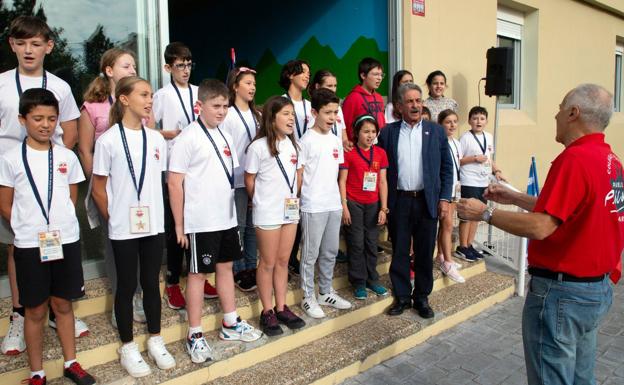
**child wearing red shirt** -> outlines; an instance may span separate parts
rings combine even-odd
[[[386,153],[382,148],[373,145],[379,131],[378,121],[372,115],[364,114],[354,119],[353,130],[357,142],[353,150],[344,153],[344,163],[340,165],[339,180],[339,185],[343,209],[343,221],[347,243],[347,251],[349,264],[348,273],[349,280],[354,288],[354,295],[356,299],[363,300],[367,298],[367,289],[381,296],[386,296],[389,291],[379,283],[379,275],[377,271],[377,242],[379,231],[379,226],[386,223],[386,216],[389,211],[387,207],[387,192],[386,171],[388,164]]]

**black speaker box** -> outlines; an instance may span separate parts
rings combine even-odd
[[[503,95],[507,96],[512,93],[513,67],[513,50],[508,47],[493,47],[487,50],[487,68],[486,77],[485,94],[489,96]]]

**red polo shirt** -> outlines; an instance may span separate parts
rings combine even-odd
[[[356,148],[344,153],[344,163],[340,164],[340,169],[348,169],[346,185],[347,199],[362,204],[371,204],[379,201],[379,194],[380,170],[388,168],[388,161],[386,153],[382,148],[373,145],[369,150],[365,150],[359,149],[359,154]],[[376,191],[364,191],[363,188],[364,173],[370,171],[378,173]],[[371,149],[373,150],[373,158],[370,166],[369,164],[371,153]]]
[[[619,277],[616,267],[621,261],[621,255],[624,245],[624,185],[622,164],[604,140],[604,134],[598,133],[584,136],[571,143],[553,162],[541,193],[534,208],[534,212],[544,212],[559,219],[561,223],[554,233],[542,241],[532,240],[529,245],[528,257],[529,265],[581,277],[590,277],[612,272],[612,278],[615,282]]]

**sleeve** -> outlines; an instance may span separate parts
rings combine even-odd
[[[338,116],[337,118],[338,122],[337,126],[338,130],[338,134],[340,134],[341,136],[342,130],[346,130],[346,123],[345,125],[344,115],[341,107],[339,107]]]
[[[154,94],[153,99],[153,104],[152,108],[154,116],[156,122],[161,124],[161,129],[163,129],[162,124],[162,120],[164,112],[164,94],[161,89]]]
[[[11,163],[3,155],[0,159],[0,185],[13,188],[15,187],[15,177]]]
[[[179,135],[172,148],[169,160],[169,171],[178,173],[187,174],[194,151],[193,146],[193,140],[189,140],[191,132],[186,130]]]
[[[64,122],[76,119],[80,116],[80,112],[78,109],[76,102],[69,86],[67,86],[66,92],[59,102],[59,121]]]
[[[94,128],[96,127],[95,115],[93,110],[93,106],[92,104],[88,102],[84,102],[80,109],[80,111],[85,110],[90,121]]]
[[[533,212],[544,212],[555,217],[564,222],[571,216],[589,195],[590,188],[589,181],[585,174],[583,162],[572,156],[559,156],[553,163],[549,171],[544,185],[534,208]]]
[[[69,154],[68,159],[69,167],[68,184],[76,184],[81,182],[85,180],[85,177],[81,166],[79,162],[77,157],[73,151],[68,151]]]
[[[343,163],[344,161],[344,151],[341,140],[337,138],[336,139],[336,143],[338,146],[338,161],[339,163]]]
[[[103,176],[109,176],[112,160],[112,154],[108,145],[107,140],[102,140],[106,138],[101,137],[96,141],[93,162],[93,174]]]
[[[161,155],[160,157],[162,166],[162,172],[166,172],[168,167],[167,163],[168,155],[168,146],[166,140],[159,134],[160,147],[160,151]]]
[[[490,157],[493,153],[494,155],[495,150],[493,136],[489,133],[485,132],[487,133],[485,133],[487,137],[488,143],[491,143],[491,146],[492,150],[490,152]]]
[[[260,157],[257,150],[256,142],[253,142],[248,148],[247,156],[246,157],[245,172],[252,174],[258,174],[260,167]]]
[[[238,160],[238,156],[236,147],[234,146],[230,146],[231,156],[233,160],[233,167],[234,169],[239,167],[240,165]],[[233,141],[228,142],[231,143],[233,143]]]
[[[343,161],[339,166],[340,169],[349,169],[350,162],[350,158],[349,153],[345,153],[343,152],[344,155],[342,156],[344,157]]]
[[[389,164],[386,152],[385,151],[385,150],[379,148],[380,152],[380,169],[388,168],[389,166]]]
[[[304,167],[307,163],[307,155],[309,151],[307,142],[303,140],[299,142],[300,148],[299,154],[298,157],[298,168],[300,168]]]

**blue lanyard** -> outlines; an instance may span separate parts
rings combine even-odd
[[[249,141],[250,142],[252,141],[252,137],[250,129],[247,123],[242,114],[236,105],[234,103],[233,107],[238,114],[245,127]],[[255,124],[256,132],[258,131],[258,123],[255,118],[253,119]],[[252,112],[252,116],[253,118],[253,114]]]
[[[456,155],[449,146],[449,149],[452,156],[454,166],[456,170],[457,175],[457,179],[459,180],[460,170],[460,168],[456,158]],[[455,148],[457,152],[457,157],[459,157],[459,151],[457,146],[453,140],[451,140],[451,142]]]
[[[27,143],[26,145],[27,138],[25,138],[22,145],[22,158],[27,178],[34,194],[36,200],[39,206],[48,226],[50,223],[50,219],[49,215],[51,207],[53,191],[53,151],[52,144],[50,141],[48,153],[48,192],[47,213],[45,209],[36,185],[27,159]]]
[[[357,144],[355,147],[359,155],[369,166],[369,170],[370,170],[372,165],[374,153],[374,146],[371,146],[370,149],[369,155],[369,159],[366,159],[363,154],[361,150]]]
[[[19,76],[19,72],[17,68],[15,70],[15,76],[16,86],[19,97],[21,97],[23,93]],[[45,69],[43,72],[42,80],[42,84],[41,88],[46,89],[47,87],[47,77]]]
[[[295,113],[295,121],[298,135],[299,139],[307,130],[307,120],[308,122],[306,108],[305,99],[302,98],[302,101],[304,113],[304,121],[303,134],[301,131],[299,122],[297,117],[296,110],[297,109],[294,109]],[[288,99],[292,101],[292,99],[288,93],[286,93]]]
[[[230,184],[232,189],[234,189],[234,175],[230,173],[226,166],[222,156],[214,140],[203,123],[201,118],[197,120],[197,121],[210,141],[221,163],[227,178]],[[217,130],[225,142],[228,149],[231,151],[230,146],[225,137],[218,126]],[[230,154],[232,173],[234,169],[233,156]]]
[[[111,95],[109,95],[108,98],[109,105],[112,106],[114,102],[113,103],[113,99]]]
[[[486,153],[487,145],[487,141],[485,133],[482,133],[483,137],[483,146],[473,131],[471,130],[470,132],[478,144],[484,156]]]
[[[145,176],[146,162],[147,146],[147,142],[146,133],[144,128],[141,124],[142,137],[143,141],[142,152],[142,165],[138,185],[137,183],[136,176],[125,132],[123,127],[121,123],[117,123],[119,128],[124,149],[129,169],[135,188],[137,192],[137,201],[140,202],[140,195],[143,187]]]
[[[295,167],[295,172],[293,174],[292,184],[289,179],[285,169],[280,159],[279,154],[275,156],[275,158],[280,169],[283,175],[290,190],[292,196],[293,193],[294,195],[294,187],[296,179],[296,169]]]
[[[188,124],[195,120],[195,115],[193,107],[194,105],[192,88],[190,84],[188,85],[189,92],[191,111],[192,121],[186,109],[180,92],[173,79],[172,78],[171,83],[173,87],[176,92],[184,113],[187,120]]]
[[[332,127],[332,133],[337,136],[338,136],[337,131],[337,125],[335,122],[334,125]]]

